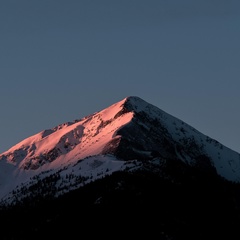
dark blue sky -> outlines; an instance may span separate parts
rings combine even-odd
[[[100,110],[130,95],[138,96],[172,115],[181,119],[205,134],[214,138],[234,150],[240,152],[240,109],[239,100],[240,76],[240,0],[123,0],[119,1],[111,0],[40,0],[1,0],[0,5],[0,85],[0,152],[3,152],[21,140],[47,128],[51,128],[59,124],[79,118]]]

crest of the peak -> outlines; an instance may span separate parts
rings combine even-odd
[[[150,107],[152,105],[141,98],[136,96],[128,96],[121,100],[117,102],[116,102],[107,108],[102,111],[106,111],[117,112],[121,111],[122,113],[131,112],[137,112],[145,110],[145,109]]]
[[[115,119],[124,114],[132,112],[139,112],[144,111],[144,113],[147,109],[151,108],[152,105],[145,101],[139,97],[135,96],[128,96],[104,109],[96,113],[97,115],[100,114],[102,120],[106,120],[108,119],[115,118]]]
[[[130,111],[140,112],[152,107],[156,107],[154,106],[148,102],[137,96],[129,96],[127,97],[123,100],[123,104],[122,106]]]
[[[160,109],[148,102],[137,96],[129,96],[119,101],[107,108],[107,110],[108,112],[121,114],[129,112],[136,112],[134,113],[140,112],[144,112],[149,113],[154,111],[159,111]],[[105,112],[106,110],[106,109],[104,110]]]

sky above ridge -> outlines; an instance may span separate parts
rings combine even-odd
[[[22,140],[38,132],[68,121],[72,121],[101,110],[128,96],[137,96],[191,125],[201,132],[217,140],[233,150],[240,152],[240,130],[239,126],[240,118],[239,100],[240,78],[240,0],[121,0],[83,1],[71,0],[41,0],[1,0],[0,5],[0,27],[1,31],[0,50],[0,152],[5,151]]]

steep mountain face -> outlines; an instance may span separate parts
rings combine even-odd
[[[141,231],[140,236],[146,230],[146,236],[150,236],[149,228],[154,235],[160,234],[161,239],[203,239],[210,236],[215,237],[225,236],[232,240],[237,231],[233,231],[240,223],[240,154],[224,146],[217,141],[201,133],[194,128],[138,97],[128,97],[102,110],[81,119],[59,125],[52,129],[45,130],[22,141],[0,155],[0,224],[6,231],[6,239],[27,239],[25,225],[29,227],[28,231],[29,240],[35,233],[41,238],[46,236],[46,232],[52,232],[54,237],[60,236],[65,229],[72,229],[73,222],[65,219],[71,219],[73,214],[78,219],[77,232],[80,225],[82,232],[88,228],[87,234],[93,228],[111,226],[112,229],[119,230],[116,226],[124,224],[119,219],[124,219],[125,226],[135,223]],[[17,233],[11,234],[11,227],[14,223]],[[225,231],[220,231],[212,225],[213,222]],[[103,223],[99,216],[109,216]],[[134,230],[133,236],[138,236]],[[61,227],[61,233],[57,233]]]
[[[86,117],[78,121],[65,123],[52,129],[46,130],[24,140],[1,155],[0,159],[14,165],[23,170],[35,170],[47,164],[47,168],[57,167],[63,163],[76,161],[90,155],[96,155],[101,153],[102,149],[110,140],[119,138],[113,135],[120,128],[130,121],[133,113],[129,111],[128,113],[124,114],[123,110],[124,100],[102,111]]]
[[[223,178],[236,182],[240,182],[240,155],[211,138],[201,133],[189,125],[154,106],[137,97],[128,97],[105,109],[79,120],[62,124],[52,129],[45,130],[26,139],[0,155],[1,198],[4,203],[10,203],[25,196],[24,192],[33,185],[37,184],[38,180],[57,175],[54,185],[60,189],[55,191],[56,196],[76,188],[92,180],[105,176],[106,170],[110,173],[128,168],[140,168],[145,164],[161,165],[169,161],[177,160],[191,166],[197,166],[208,171],[214,171]],[[70,187],[68,176],[71,171],[75,171],[73,178],[75,182],[74,187]],[[87,171],[85,165],[89,165]]]

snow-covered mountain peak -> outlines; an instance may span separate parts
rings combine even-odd
[[[43,172],[60,171],[59,169],[69,169],[82,161],[95,156],[93,165],[99,166],[100,162],[96,159],[110,159],[105,156],[110,156],[111,166],[122,166],[119,161],[131,162],[138,161],[138,164],[154,161],[163,162],[175,160],[191,166],[196,166],[204,168],[215,169],[220,176],[232,181],[240,182],[240,155],[213,139],[201,133],[194,128],[151,104],[136,96],[129,96],[116,103],[115,103],[104,109],[78,120],[61,124],[51,129],[47,129],[25,139],[0,155],[0,191],[2,187],[7,191],[21,181],[26,181],[30,177]]]

